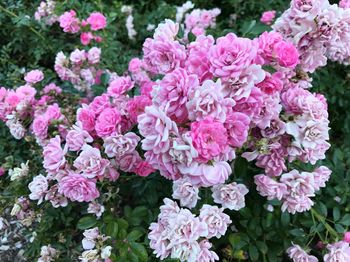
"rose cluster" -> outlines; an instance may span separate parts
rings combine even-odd
[[[341,1],[340,7],[336,4],[331,4],[326,0],[292,0],[290,8],[283,13],[281,17],[277,19],[274,25],[272,26],[275,31],[280,33],[297,47],[300,54],[300,67],[307,72],[314,72],[318,67],[325,66],[327,62],[327,58],[331,60],[344,64],[349,64],[350,58],[350,49],[348,45],[350,38],[350,10],[341,7],[346,7],[346,1]]]
[[[80,33],[80,40],[83,45],[88,45],[93,39],[97,42],[102,42],[102,37],[96,34],[96,32],[105,28],[107,24],[107,19],[103,14],[99,12],[95,12],[91,13],[87,19],[82,21],[78,18],[76,12],[73,10],[71,10],[66,12],[59,16],[59,24],[63,31],[69,33],[73,34]]]
[[[45,24],[50,25],[58,21],[58,17],[55,13],[56,2],[52,0],[45,0],[47,1],[42,1],[38,7],[37,10],[34,15],[36,21],[44,21]]]

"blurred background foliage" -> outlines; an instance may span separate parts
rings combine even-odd
[[[315,199],[314,211],[296,215],[282,213],[278,202],[267,201],[256,193],[251,178],[260,171],[239,158],[235,163],[235,175],[230,179],[247,184],[250,190],[247,199],[247,207],[239,211],[229,213],[235,227],[222,238],[216,241],[214,249],[224,261],[237,261],[247,259],[251,261],[286,261],[285,251],[292,241],[303,246],[308,245],[313,248],[314,255],[321,257],[322,250],[318,248],[318,241],[333,242],[345,232],[349,230],[350,222],[350,204],[348,200],[350,195],[350,109],[350,82],[349,67],[330,63],[313,74],[313,91],[324,94],[328,100],[331,125],[331,147],[323,164],[329,166],[334,172],[326,188],[321,191]],[[157,216],[162,199],[171,195],[171,183],[155,174],[146,179],[134,177],[124,178],[114,185],[106,185],[110,193],[108,200],[111,205],[101,221],[97,221],[92,217],[80,214],[75,210],[86,210],[86,206],[80,205],[57,209],[46,207],[40,224],[35,229],[38,235],[26,254],[31,258],[37,257],[41,245],[55,243],[62,251],[61,261],[71,261],[78,254],[83,229],[98,225],[115,240],[114,261],[157,261],[147,247],[147,227]],[[28,70],[40,68],[55,81],[53,66],[56,53],[62,50],[68,53],[75,48],[81,48],[79,36],[63,33],[57,23],[49,26],[36,22],[32,17],[40,1],[18,0],[1,0],[0,5],[0,85],[9,88],[23,84],[23,73]],[[100,45],[103,51],[102,66],[120,74],[126,71],[128,62],[132,57],[141,55],[142,44],[145,38],[153,34],[146,29],[148,24],[156,25],[166,18],[175,19],[176,5],[181,5],[184,1],[174,0],[127,0],[123,1],[103,0],[85,1],[68,0],[60,1],[57,7],[58,14],[71,9],[75,9],[79,17],[86,17],[91,11],[100,11],[108,17],[108,26],[103,33],[104,40]],[[192,0],[196,8],[209,9],[219,7],[222,12],[217,21],[217,29],[211,29],[208,33],[218,36],[232,32],[252,38],[269,28],[259,22],[262,11],[277,9],[277,17],[290,5],[288,0]],[[41,171],[41,159],[34,142],[17,141],[12,138],[5,125],[0,122],[0,164],[10,168],[18,166],[30,159],[30,176],[28,182]],[[129,40],[125,26],[126,17],[120,10],[122,5],[133,5],[134,24],[137,35],[135,40]],[[0,179],[0,190],[3,196],[15,191],[17,196],[29,194],[27,188],[15,183],[9,183],[9,178],[4,177]],[[202,203],[208,203],[207,193],[203,192]],[[310,167],[297,162],[298,168],[310,169]],[[58,241],[62,235],[70,235],[63,241]],[[130,240],[126,243],[121,243],[126,237]],[[330,232],[329,225],[335,232]]]

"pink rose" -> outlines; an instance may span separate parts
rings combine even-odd
[[[350,232],[345,232],[344,234],[343,241],[349,243],[350,243]]]
[[[271,75],[266,75],[265,79],[260,83],[256,86],[259,87],[265,94],[269,94],[270,95],[279,92],[283,89],[283,83],[281,79],[281,74],[277,73],[275,73]]]
[[[248,188],[244,185],[242,184],[238,184],[235,182],[228,184],[217,185],[213,186],[212,190],[213,192],[212,196],[214,200],[215,203],[221,204],[223,208],[227,208],[231,210],[239,210],[245,207],[245,195],[249,192]]]
[[[72,201],[85,202],[89,202],[99,197],[100,194],[96,187],[95,181],[88,179],[81,175],[76,173],[70,172],[67,176],[63,177],[59,184],[59,192]]]
[[[144,113],[146,105],[147,106],[153,105],[151,100],[148,96],[142,95],[138,96],[135,96],[127,102],[127,111],[129,115],[130,119],[133,123],[137,123],[137,117],[143,113]]]
[[[126,154],[117,160],[117,164],[118,164],[120,169],[125,172],[135,172],[135,170],[142,160],[137,151],[133,151],[132,153]]]
[[[89,107],[85,105],[83,105],[83,108],[79,108],[77,112],[77,120],[81,122],[82,124],[83,129],[89,131],[93,131],[95,127],[95,112],[89,109]]]
[[[267,176],[263,175],[257,175],[254,177],[254,181],[257,187],[257,190],[262,196],[267,197],[268,200],[271,200],[276,199],[281,200],[284,195],[287,191],[287,187],[283,183],[279,183]]]
[[[212,206],[210,205],[204,204],[202,208],[200,209],[200,213],[199,217],[200,221],[206,223],[208,227],[208,233],[207,238],[211,238],[214,237],[219,238],[224,235],[225,235],[226,232],[228,227],[232,222],[229,216],[223,212],[223,208],[220,208],[216,206]]]
[[[180,200],[180,205],[189,208],[193,208],[196,206],[197,202],[200,198],[198,194],[199,194],[199,190],[197,186],[193,185],[192,184],[189,179],[185,178],[181,179],[179,179],[173,182],[173,191],[172,198]]]
[[[80,19],[76,18],[76,13],[73,9],[62,14],[59,18],[60,27],[64,29],[63,30],[64,32],[73,33],[77,33],[80,29],[79,20]]]
[[[44,75],[42,71],[40,70],[32,70],[25,75],[24,80],[29,84],[34,84],[39,82],[43,80],[44,79]]]
[[[233,112],[229,114],[228,114],[225,121],[224,125],[227,131],[228,137],[228,144],[233,147],[239,148],[240,147],[246,142],[250,125],[250,118],[246,115],[242,113],[238,112]]]
[[[89,25],[90,23],[91,30],[96,31],[102,29],[106,27],[107,23],[106,17],[102,14],[98,12],[92,12],[89,17],[88,17],[86,21]]]
[[[260,19],[261,22],[267,25],[270,25],[274,19],[276,14],[276,11],[274,10],[270,10],[272,11],[265,11],[262,15]]]
[[[127,77],[119,77],[114,80],[110,83],[108,87],[107,92],[110,96],[117,97],[127,93],[130,90],[134,87],[134,84],[129,76],[125,76]]]
[[[86,46],[86,44],[87,46],[90,42],[94,37],[92,33],[90,32],[82,32],[80,36],[81,43]]]
[[[61,167],[63,167],[66,162],[65,155],[67,151],[67,149],[62,149],[61,144],[61,140],[60,138],[57,134],[54,138],[50,139],[49,143],[45,146],[43,151],[44,161],[44,167],[47,171],[49,173],[57,173]]]
[[[339,7],[344,8],[345,9],[350,8],[350,1],[348,0],[341,0],[339,3]]]
[[[77,158],[75,160],[73,166],[80,172],[82,172],[82,175],[88,178],[102,177],[104,174],[106,168],[109,164],[108,160],[101,157],[101,153],[99,149],[92,147],[89,145],[84,145],[81,152]]]
[[[134,171],[136,174],[142,177],[146,177],[150,175],[152,173],[156,171],[147,161],[140,161],[137,165]]]
[[[211,160],[215,157],[218,156],[226,150],[227,146],[227,132],[222,123],[213,120],[213,119],[209,117],[205,119],[198,122],[193,122],[191,125],[191,135],[193,142],[193,147],[198,151],[200,159],[206,161]]]
[[[61,111],[58,105],[56,104],[52,104],[54,105],[49,105],[46,110],[45,114],[47,118],[48,120],[49,118],[49,122],[52,122],[52,120],[57,120],[61,118],[62,116]]]
[[[92,111],[94,111],[96,115],[98,115],[106,108],[110,107],[110,97],[106,94],[104,94],[100,96],[96,96],[90,104],[89,107]]]
[[[87,58],[90,64],[96,64],[100,62],[101,50],[101,49],[96,47],[92,47],[87,53]]]
[[[257,53],[257,48],[253,42],[253,41],[247,38],[238,38],[234,33],[230,33],[225,36],[218,38],[215,45],[211,47],[209,53],[209,57],[211,65],[210,70],[215,76],[223,78],[225,80],[238,77],[243,69],[249,66],[255,58]]]
[[[117,131],[117,126],[121,121],[121,116],[119,111],[115,108],[105,108],[101,113],[97,119],[95,126],[95,128],[96,132],[99,137],[105,137],[110,135]]]
[[[113,158],[111,157],[121,158],[123,155],[131,153],[136,150],[136,145],[137,147],[139,140],[140,142],[140,137],[135,134],[136,133],[130,132],[123,135],[118,134],[116,135],[109,136],[105,138],[104,139],[104,143],[103,145],[105,149],[105,153],[106,153],[108,157]]]
[[[67,134],[66,139],[66,143],[70,151],[79,151],[84,145],[84,144],[93,142],[93,138],[90,136],[88,132],[83,129],[82,130],[82,126],[81,122],[78,122],[77,124],[72,127],[74,128],[70,130]]]
[[[142,66],[142,61],[138,58],[132,58],[129,63],[128,70],[132,73],[136,73],[140,71]]]
[[[41,115],[39,116],[34,118],[34,120],[32,126],[33,132],[36,137],[42,140],[46,138],[47,136],[48,128],[49,124],[48,119],[46,116],[47,115]]]
[[[42,175],[39,175],[34,177],[32,182],[28,185],[28,187],[31,192],[30,196],[28,197],[32,200],[38,200],[38,205],[42,203],[43,200],[48,189],[48,182],[46,178]]]
[[[281,41],[274,46],[274,49],[276,53],[276,56],[278,64],[283,67],[294,68],[299,62],[299,55],[298,51],[295,46],[291,43],[285,42],[286,41]]]

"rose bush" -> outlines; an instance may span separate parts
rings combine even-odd
[[[66,1],[62,3],[49,0],[32,5],[19,1],[14,6],[10,0],[0,4],[0,21],[12,21],[4,23],[1,56],[0,89],[1,151],[1,208],[4,212],[0,225],[2,231],[10,230],[8,219],[24,225],[25,258],[44,261],[152,261],[177,259],[181,261],[285,261],[347,261],[350,256],[347,232],[350,221],[346,196],[349,192],[347,168],[350,155],[347,146],[349,127],[346,67],[349,58],[350,12],[344,0],[338,5],[322,0],[281,2],[275,5],[247,1],[241,4],[228,1],[219,6],[188,2],[175,5],[160,1],[138,2],[133,4]]]

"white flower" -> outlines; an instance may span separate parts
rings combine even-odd
[[[96,249],[92,249],[94,250],[88,250],[83,252],[81,257],[79,257],[80,260],[84,262],[93,262],[98,261],[99,256],[98,255],[98,250]]]
[[[21,206],[17,203],[15,203],[12,209],[10,214],[12,215],[10,216],[14,216],[17,215],[21,210]]]
[[[28,165],[29,161],[28,160],[25,164],[23,163],[22,163],[20,168],[18,167],[9,170],[10,180],[13,181],[22,177],[24,177],[28,175],[29,171],[29,167]]]
[[[28,197],[32,200],[38,200],[38,205],[42,203],[43,200],[48,189],[48,182],[45,176],[41,175],[39,175],[34,177],[32,182],[28,185],[28,187],[31,192],[30,196]]]
[[[110,257],[112,248],[111,246],[108,246],[104,247],[101,251],[101,257],[102,259],[106,259]]]

